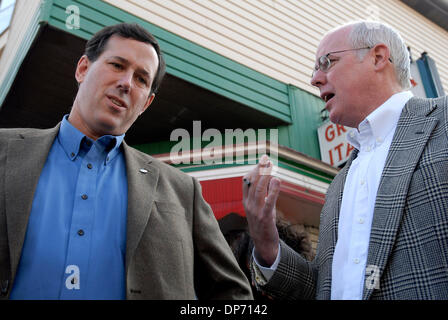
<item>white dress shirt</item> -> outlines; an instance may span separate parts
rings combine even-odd
[[[410,90],[393,95],[383,104],[376,109],[361,122],[357,129],[350,130],[347,136],[348,142],[359,150],[357,158],[353,161],[348,172],[344,188],[339,218],[338,231],[338,236],[332,264],[332,276],[331,299],[349,299],[353,300],[362,299],[365,278],[369,241],[376,196],[380,180],[386,159],[398,121],[404,106],[412,96]],[[264,268],[257,263],[266,280],[270,279],[278,264],[280,256],[280,249],[276,261],[270,268]]]

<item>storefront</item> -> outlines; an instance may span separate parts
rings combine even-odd
[[[87,39],[104,26],[122,22],[136,22],[147,28],[158,39],[167,62],[167,75],[153,104],[125,135],[127,143],[198,178],[203,188],[203,195],[212,207],[217,220],[233,212],[243,217],[241,178],[254,167],[257,159],[265,152],[275,159],[277,176],[283,180],[277,208],[279,213],[292,224],[301,224],[314,228],[313,239],[317,238],[320,213],[328,186],[353,149],[343,140],[346,128],[329,123],[316,89],[309,85],[309,76],[314,60],[314,51],[323,32],[345,20],[336,15],[332,21],[313,19],[309,12],[322,18],[326,13],[314,2],[287,2],[268,4],[262,1],[193,2],[163,1],[92,1],[82,0],[18,1],[7,33],[0,34],[0,51],[0,127],[25,127],[46,128],[55,126],[70,109],[77,87],[74,77],[76,62],[82,54]],[[448,81],[444,71],[439,78],[433,57],[440,63],[446,53],[436,45],[428,45],[428,53],[416,61],[415,90],[427,96],[443,95],[443,84]],[[389,17],[389,10],[412,14],[423,30],[434,27],[399,1],[390,1],[384,11],[384,18],[396,23],[394,14]],[[353,18],[361,11],[350,12],[344,1],[336,11],[345,12]],[[409,42],[421,53],[421,39],[415,36]],[[436,37],[448,40],[448,34],[436,29]],[[363,0],[355,1],[355,7],[363,8]],[[448,66],[441,62],[442,71],[448,70]],[[233,135],[232,140],[226,140],[230,130]],[[180,137],[188,147],[182,148]],[[318,137],[327,139],[327,146]],[[225,156],[231,153],[231,160]]]

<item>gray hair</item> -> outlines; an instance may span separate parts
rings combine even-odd
[[[410,78],[410,63],[409,52],[400,34],[394,29],[385,23],[374,21],[361,21],[357,22],[353,22],[346,25],[352,27],[348,40],[354,48],[369,47],[373,47],[378,44],[383,43],[390,49],[390,57],[395,68],[397,79],[402,88],[406,90],[411,87]],[[361,50],[356,53],[361,60],[367,52]]]

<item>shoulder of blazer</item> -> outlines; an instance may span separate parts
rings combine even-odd
[[[420,116],[433,116],[436,114],[442,113],[448,114],[446,112],[448,100],[448,96],[442,96],[444,97],[432,98],[428,98],[412,97],[406,104],[403,110],[403,114],[406,114]]]
[[[430,117],[438,119],[438,123],[437,126],[443,127],[448,138],[448,96],[442,96],[444,97],[432,98],[418,98],[414,97],[409,100],[404,109],[402,115],[415,115],[419,116]]]
[[[50,134],[55,134],[59,129],[60,125],[59,123],[56,127],[47,129],[24,128],[12,128],[0,129],[0,139],[23,139],[27,137],[35,137],[46,136]]]

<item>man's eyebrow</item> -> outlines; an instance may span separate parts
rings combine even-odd
[[[122,63],[125,64],[129,64],[129,61],[126,59],[120,56],[112,56],[108,58],[110,59],[114,59],[118,60]]]
[[[129,60],[126,59],[120,56],[113,56],[109,58],[118,60],[122,63],[126,65],[128,65],[130,64]],[[150,73],[143,68],[138,67],[137,70],[140,73],[144,76],[150,78]]]

